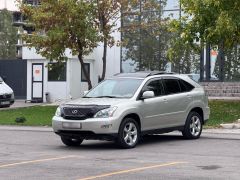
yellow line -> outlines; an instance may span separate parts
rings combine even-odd
[[[2,168],[14,166],[26,164],[28,164],[42,162],[56,160],[64,159],[69,158],[76,157],[74,156],[62,156],[64,157],[59,157],[53,158],[43,159],[28,161],[21,162],[15,163],[10,164],[0,165],[0,168]]]
[[[156,168],[170,166],[178,164],[182,164],[187,162],[171,162],[173,163],[160,164],[156,165],[148,166],[137,168],[126,170],[119,171],[103,174],[95,176],[88,177],[79,179],[77,180],[90,180],[104,177],[111,176],[115,175],[128,173],[135,172],[143,170],[151,169]]]

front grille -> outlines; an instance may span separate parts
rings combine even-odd
[[[3,94],[5,95],[0,95],[0,99],[5,99],[3,100],[7,99],[10,99],[11,98],[11,94]]]
[[[106,108],[111,107],[107,105],[64,105],[62,108],[62,117],[64,117],[64,119],[75,120],[84,120],[88,118],[93,118],[94,115],[99,111]]]

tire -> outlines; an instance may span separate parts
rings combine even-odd
[[[137,144],[140,138],[140,131],[139,124],[134,119],[130,118],[125,118],[122,122],[119,129],[117,142],[120,147],[128,149],[130,148],[134,148]]]
[[[80,146],[80,145],[83,141],[83,139],[74,139],[61,136],[61,139],[64,145],[65,144],[67,146]]]
[[[203,122],[202,118],[197,112],[193,111],[191,112],[190,112],[186,120],[185,127],[184,125],[184,130],[182,131],[182,135],[187,139],[198,139],[200,137],[202,130],[202,122]]]

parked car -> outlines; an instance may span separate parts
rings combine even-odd
[[[181,131],[184,137],[188,139],[196,139],[200,137],[203,125],[209,117],[210,111],[208,105],[208,99],[202,87],[186,75],[175,74],[160,72],[139,72],[135,73],[118,74],[111,78],[107,79],[91,90],[83,97],[79,99],[71,101],[58,107],[52,121],[53,131],[60,136],[63,143],[68,146],[78,146],[86,139],[112,140],[118,143],[121,147],[128,148],[132,148],[136,146],[139,141],[141,136],[148,134],[165,133],[177,130]]]
[[[5,83],[1,77],[0,78],[0,107],[10,107],[10,104],[11,106],[14,102],[14,93],[12,89]]]

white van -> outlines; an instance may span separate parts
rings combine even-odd
[[[5,83],[1,77],[0,78],[0,107],[8,107],[14,103],[14,93],[12,89]]]

